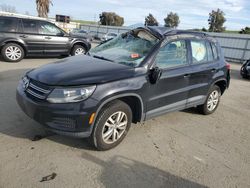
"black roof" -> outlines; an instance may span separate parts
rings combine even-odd
[[[197,36],[205,37],[208,36],[206,33],[193,31],[187,30],[180,30],[166,27],[158,26],[148,26],[145,28],[149,30],[153,33],[160,38],[161,38],[167,35],[176,34],[189,34]]]

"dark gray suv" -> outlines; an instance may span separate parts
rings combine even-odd
[[[126,135],[132,122],[137,123],[170,112],[195,107],[203,114],[211,114],[217,109],[221,96],[229,86],[230,78],[230,66],[225,61],[219,45],[215,40],[205,34],[178,30],[171,30],[161,27],[149,27],[145,28],[138,28],[123,34],[92,49],[85,55],[70,57],[54,63],[27,72],[21,80],[17,89],[17,101],[24,112],[49,130],[59,134],[78,137],[89,137],[96,148],[100,150],[106,150],[114,147],[120,143]]]
[[[22,18],[12,17],[0,16],[0,47],[1,55],[4,60],[8,62],[17,62],[21,60],[26,56],[56,55],[68,56],[69,55],[77,55],[85,53],[89,50],[91,46],[89,42],[86,41],[86,39],[80,36],[69,35],[61,29],[52,23],[44,20],[39,20]]]

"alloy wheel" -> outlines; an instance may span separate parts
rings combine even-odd
[[[207,109],[210,111],[212,111],[217,107],[219,99],[219,92],[216,90],[214,90],[209,96],[207,103]]]
[[[10,46],[6,48],[5,53],[6,57],[11,60],[15,61],[21,58],[22,54],[22,52],[20,48],[16,46]]]
[[[102,137],[103,141],[107,144],[112,144],[119,140],[124,133],[126,129],[128,124],[128,120],[127,116],[124,112],[120,111],[113,113],[106,121],[103,128],[102,133]]]
[[[84,52],[86,51],[82,48],[77,48],[75,51],[75,55],[78,55],[86,53]]]

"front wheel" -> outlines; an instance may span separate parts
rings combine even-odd
[[[83,46],[79,45],[74,45],[74,46],[71,53],[72,56],[84,54],[86,53],[86,50]]]
[[[209,91],[207,98],[204,104],[199,106],[198,107],[199,112],[205,115],[208,115],[214,113],[217,108],[219,104],[221,95],[221,91],[219,87],[216,85],[214,85]]]
[[[119,100],[115,100],[104,107],[100,112],[96,120],[95,128],[94,129],[91,137],[91,141],[94,146],[99,150],[108,150],[115,147],[116,146],[124,139],[131,125],[132,119],[132,112],[129,106],[125,103]]]

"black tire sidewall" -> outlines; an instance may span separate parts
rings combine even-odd
[[[5,61],[15,63],[21,61],[24,57],[24,51],[23,47],[15,43],[6,43],[8,44],[4,45],[1,51],[1,54],[3,58]],[[12,60],[7,57],[5,53],[6,49],[10,46],[14,46],[19,48],[21,52],[21,56],[20,58],[16,60]]]
[[[206,115],[211,114],[215,112],[219,105],[221,96],[221,92],[220,88],[216,85],[215,85],[213,86],[212,86],[208,93],[206,100],[206,102],[205,102],[203,106],[202,104],[202,113]],[[216,89],[219,93],[219,96],[217,105],[216,106],[212,111],[208,110],[207,105],[209,97],[211,94],[211,93],[215,91]]]
[[[108,150],[113,148],[120,144],[127,134],[130,128],[132,121],[132,112],[129,106],[125,103],[121,101],[117,100],[113,102],[112,102],[104,107],[99,114],[101,114],[97,117],[94,129],[92,135],[92,142],[97,149],[100,150]],[[116,111],[121,111],[125,113],[126,114],[128,119],[128,123],[125,131],[121,138],[114,143],[110,144],[105,143],[102,138],[102,133],[104,125],[106,121],[113,113],[118,112]]]
[[[78,48],[82,48],[84,51],[83,55],[84,54],[88,51],[81,45],[74,45],[71,53],[72,56],[75,56],[75,53]]]

